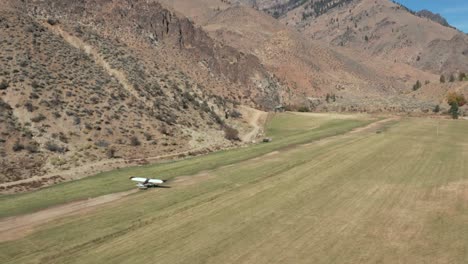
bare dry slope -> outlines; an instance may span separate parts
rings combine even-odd
[[[152,157],[190,151],[194,134],[205,139],[207,151],[233,145],[224,136],[222,124],[234,125],[242,121],[224,117],[225,113],[241,102],[267,108],[276,105],[279,85],[254,56],[243,54],[233,48],[215,41],[186,18],[156,3],[117,1],[38,1],[25,3],[12,0],[0,7],[0,59],[4,66],[0,74],[1,91],[0,106],[2,110],[0,120],[0,183],[15,182],[15,191],[39,187],[64,180],[60,172],[91,164],[105,164],[107,160]],[[36,181],[23,180],[44,175],[56,175]]]
[[[466,35],[454,29],[413,13],[409,10],[388,0],[331,0],[325,5],[322,1],[308,0],[299,6],[287,12],[280,20],[285,24],[293,26],[310,38],[339,47],[343,46],[358,51],[382,58],[388,61],[402,62],[426,70],[436,73],[450,73],[457,70],[468,71],[468,54],[461,53],[468,48],[468,39]],[[445,45],[434,46],[442,41]]]
[[[429,107],[431,105],[407,98],[406,94],[410,92],[412,86],[417,79],[421,79],[435,81],[439,76],[427,73],[405,64],[389,64],[385,61],[351,52],[334,50],[322,42],[318,42],[304,36],[292,28],[285,25],[268,15],[244,5],[231,5],[223,4],[218,9],[209,8],[203,9],[199,8],[195,11],[191,7],[197,3],[201,6],[210,0],[196,0],[189,3],[177,0],[164,2],[171,2],[176,10],[189,16],[213,37],[238,49],[245,53],[252,54],[260,59],[267,69],[272,72],[286,87],[281,94],[281,101],[285,104],[307,105],[310,109],[319,110],[344,110],[351,111],[384,109],[392,111],[404,111]],[[337,99],[330,105],[326,101],[326,94],[334,94]],[[214,6],[216,1],[212,0],[208,6]]]

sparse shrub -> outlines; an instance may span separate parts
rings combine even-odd
[[[45,145],[46,149],[52,152],[64,153],[69,150],[65,147],[60,146],[51,141],[47,141]]]
[[[31,93],[29,97],[31,99],[39,99],[40,98],[38,94],[34,93]]]
[[[141,143],[139,139],[137,138],[139,137],[133,136],[130,138],[130,145],[133,146],[137,146],[141,145]]]
[[[28,112],[32,112],[34,111],[34,107],[30,101],[29,101],[25,103],[24,106],[27,110]]]
[[[25,60],[24,60],[20,62],[19,65],[20,66],[24,68],[24,67],[28,66],[28,62]]]
[[[150,134],[146,132],[145,131],[144,135],[147,141],[151,141],[153,138],[154,137]]]
[[[224,128],[225,138],[231,141],[240,141],[239,134],[238,130],[234,128],[228,126],[224,126]]]
[[[37,143],[35,142],[30,142],[25,148],[31,153],[35,153],[39,152],[39,147]]]
[[[34,80],[31,84],[31,87],[34,89],[40,88],[40,86],[38,82]]]
[[[418,80],[417,81],[413,86],[413,91],[415,91],[421,88],[422,86],[421,82]]]
[[[9,83],[4,80],[3,79],[0,83],[0,90],[5,90],[9,87]]]
[[[74,125],[79,125],[81,122],[81,120],[79,116],[75,116],[74,115],[73,120]]]
[[[24,149],[24,145],[22,144],[18,141],[16,141],[13,146],[12,149],[13,151],[18,152],[23,150]]]
[[[69,140],[67,136],[62,132],[60,132],[58,136],[58,138],[61,142],[66,143],[68,143]]]
[[[103,140],[98,140],[98,141],[94,143],[97,147],[107,148],[109,145],[109,143],[107,141]]]
[[[230,112],[230,116],[233,118],[241,118],[242,116],[242,114],[237,110],[235,109]]]
[[[32,118],[31,117],[31,121],[36,123],[39,122],[40,122],[46,119],[46,117],[42,114],[40,114],[36,116]]]
[[[449,78],[449,82],[455,82],[455,77],[452,73]]]
[[[106,154],[107,158],[111,159],[117,157],[115,156],[116,152],[115,148],[111,147],[112,148],[108,148],[106,152]]]
[[[459,74],[459,81],[464,81],[467,77],[467,75],[466,74],[462,72],[462,73]]]
[[[58,20],[53,18],[49,18],[48,20],[47,18],[47,22],[48,24],[53,26],[59,23],[59,22]]]
[[[310,112],[310,109],[306,106],[301,106],[298,108],[298,112]]]
[[[442,75],[440,77],[440,83],[445,83],[446,81],[445,77],[446,76]]]

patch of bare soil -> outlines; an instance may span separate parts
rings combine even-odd
[[[462,181],[452,182],[440,188],[441,191],[446,192],[455,196],[458,197],[464,201],[468,201],[468,181],[464,180],[466,181]]]
[[[381,128],[386,124],[389,122],[400,119],[400,117],[390,117],[392,118],[388,118],[375,122],[374,122],[366,126],[361,127],[353,129],[352,131],[346,134],[329,137],[316,141],[300,145],[305,147],[313,145],[322,145],[334,140],[339,137],[345,137],[353,134],[367,132],[371,131],[375,131]]]
[[[357,128],[350,132],[351,133],[357,133],[371,131],[376,130],[382,127],[383,127],[383,125],[389,122],[394,121],[401,119],[401,117],[391,117],[375,122],[374,122],[366,126]]]
[[[83,213],[87,213],[96,209],[101,205],[116,201],[138,191],[136,188],[134,190],[106,195],[90,199],[69,203],[62,205],[53,207],[30,214],[6,218],[0,220],[0,242],[15,240],[24,237],[33,232],[36,228],[49,222],[66,216],[76,215]]]
[[[241,137],[242,142],[251,142],[255,140],[262,132],[262,129],[266,121],[268,114],[269,113],[265,112],[255,109],[247,107],[245,107],[245,106],[241,108],[241,112],[243,116],[243,117],[252,128],[252,130]]]
[[[172,187],[184,186],[188,186],[196,184],[202,181],[208,180],[213,178],[215,177],[214,175],[209,173],[210,172],[202,172],[200,173],[195,175],[189,176],[191,175],[177,177],[172,180],[169,181],[169,185]]]

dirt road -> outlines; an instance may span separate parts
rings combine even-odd
[[[96,209],[101,205],[119,200],[126,196],[134,193],[139,190],[135,189],[133,190],[119,193],[115,193],[94,198],[65,204],[63,205],[52,207],[35,213],[7,218],[0,220],[0,242],[14,240],[25,236],[33,232],[35,228],[53,220],[68,216],[89,212]]]

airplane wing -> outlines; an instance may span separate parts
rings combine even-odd
[[[137,182],[137,187],[144,189],[149,188],[147,187],[155,186],[161,184],[165,182],[164,180],[147,178],[137,177],[130,177],[131,180]]]
[[[136,177],[132,177],[130,178],[132,181],[144,183],[147,179],[148,178]]]

